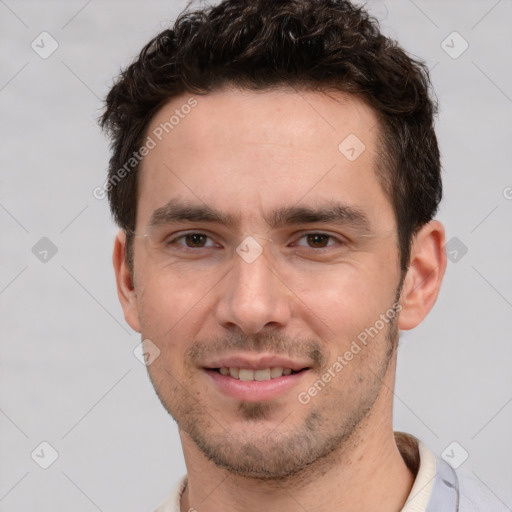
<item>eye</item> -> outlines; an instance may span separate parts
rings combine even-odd
[[[207,235],[203,233],[195,232],[190,233],[183,234],[168,241],[168,245],[177,245],[186,248],[194,249],[198,248],[213,247],[216,245],[211,238]]]
[[[307,233],[300,237],[300,238],[296,245],[316,249],[321,249],[329,247],[335,245],[345,245],[344,241],[331,235],[324,233]]]

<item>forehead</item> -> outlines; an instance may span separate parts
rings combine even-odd
[[[213,149],[212,146],[242,144],[275,146],[281,145],[298,152],[316,147],[324,147],[330,143],[336,150],[339,143],[350,131],[371,145],[377,126],[377,119],[374,111],[359,98],[338,92],[318,92],[285,88],[274,90],[255,91],[227,88],[216,92],[204,95],[185,94],[172,99],[157,112],[148,128],[148,134],[155,130],[160,131],[163,138],[172,133],[174,146],[187,145],[194,139],[200,141],[203,150]],[[172,127],[167,126],[170,120]],[[191,103],[197,104],[190,108]]]
[[[185,94],[173,99],[157,112],[147,129],[146,136],[152,139],[154,147],[144,158],[140,167],[138,218],[147,221],[152,211],[174,199],[199,201],[217,209],[232,210],[251,217],[257,211],[295,204],[302,200],[315,202],[339,200],[347,204],[355,202],[370,209],[385,205],[386,200],[374,170],[377,156],[378,124],[374,111],[362,101],[350,95],[290,90],[257,91],[226,89],[206,95]]]

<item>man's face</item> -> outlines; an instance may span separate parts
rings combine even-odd
[[[370,417],[392,381],[393,350],[398,331],[391,312],[400,284],[399,257],[394,213],[375,173],[377,157],[377,120],[372,110],[356,98],[338,95],[336,100],[319,93],[227,91],[197,97],[194,108],[183,108],[191,95],[176,98],[159,111],[146,132],[156,143],[142,163],[139,181],[136,233],[149,235],[134,239],[134,283],[137,313],[131,324],[161,350],[148,372],[162,403],[179,424],[184,444],[192,442],[213,462],[238,473],[262,478],[291,475],[337,448]],[[160,126],[176,115],[167,135]]]

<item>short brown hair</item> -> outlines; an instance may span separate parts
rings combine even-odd
[[[106,109],[99,122],[111,138],[112,155],[109,166],[109,183],[142,144],[146,129],[155,113],[169,100],[183,93],[207,94],[228,85],[253,90],[262,90],[285,86],[318,91],[338,91],[355,95],[372,107],[379,117],[382,146],[376,171],[392,204],[397,219],[401,269],[404,273],[409,263],[411,240],[418,229],[434,217],[442,196],[440,159],[433,119],[438,107],[431,96],[428,68],[420,61],[411,57],[393,41],[380,33],[378,23],[362,9],[345,0],[224,0],[217,5],[181,14],[172,28],[162,31],[145,46],[136,60],[120,74],[106,99]],[[138,165],[107,190],[113,218],[128,234],[135,229]]]

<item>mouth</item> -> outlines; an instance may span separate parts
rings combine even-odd
[[[252,402],[272,400],[284,395],[295,387],[299,388],[299,384],[311,370],[307,363],[272,357],[265,357],[254,360],[244,357],[232,358],[216,361],[202,369],[213,383],[215,388],[222,394],[240,401]],[[305,386],[303,385],[296,391],[299,392]]]

